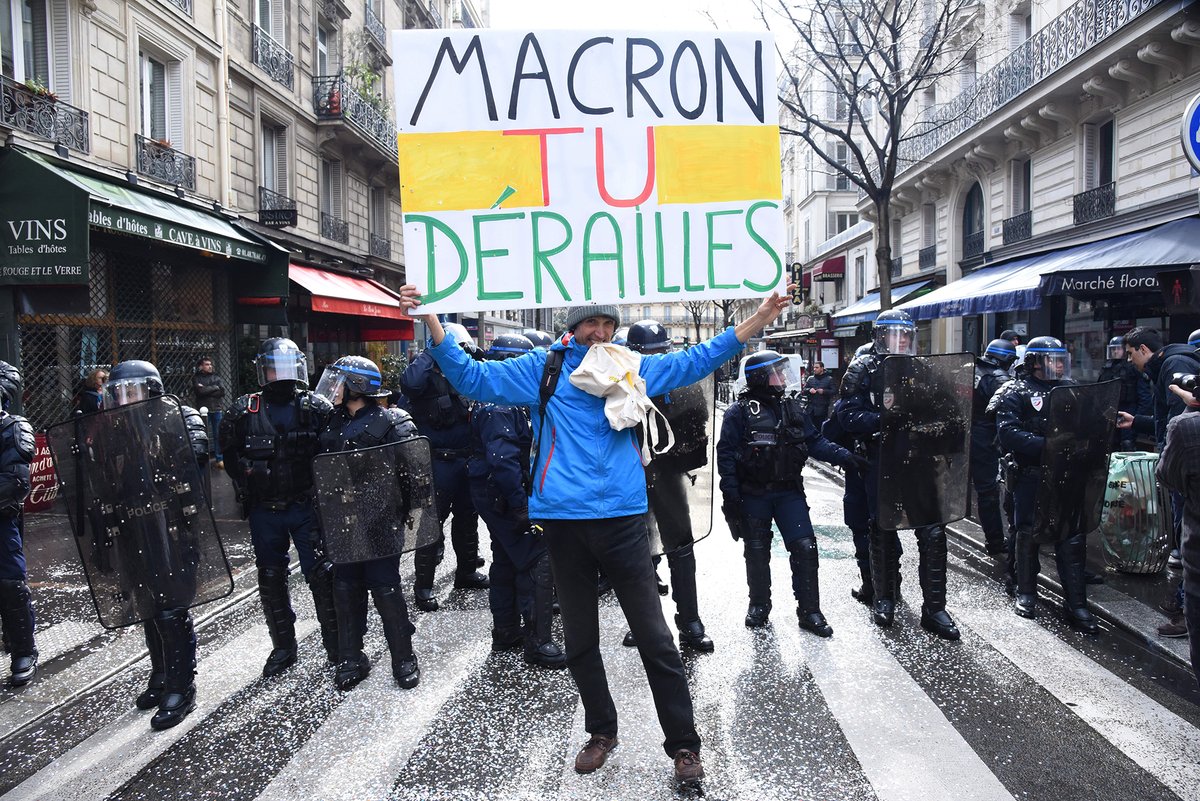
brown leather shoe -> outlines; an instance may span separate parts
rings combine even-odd
[[[690,783],[698,781],[704,777],[704,770],[698,753],[685,749],[680,749],[674,755],[674,768],[676,780],[681,783]]]
[[[615,736],[611,737],[603,735],[592,735],[586,744],[577,755],[575,762],[575,772],[582,774],[590,774],[604,765],[610,752],[616,749],[619,743]]]

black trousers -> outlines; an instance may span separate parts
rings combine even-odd
[[[609,689],[600,649],[597,579],[599,569],[609,578],[638,646],[664,736],[664,749],[670,757],[681,748],[699,752],[700,738],[695,728],[692,702],[680,656],[662,612],[650,551],[644,514],[593,520],[540,520],[545,533],[564,626],[567,665],[577,685],[585,711],[585,728],[589,734],[617,735],[617,712]]]

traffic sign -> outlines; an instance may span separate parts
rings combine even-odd
[[[1184,153],[1195,170],[1200,171],[1200,93],[1189,102],[1182,119],[1181,130],[1181,141]]]

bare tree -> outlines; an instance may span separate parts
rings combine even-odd
[[[733,324],[733,317],[737,301],[733,299],[724,299],[711,302],[722,315],[722,329],[726,328]]]
[[[801,138],[834,175],[843,176],[869,199],[875,232],[875,252],[882,310],[891,308],[891,223],[893,216],[893,189],[898,173],[910,165],[902,160],[907,142],[934,134],[941,125],[929,108],[918,108],[918,98],[941,79],[960,73],[965,57],[980,39],[979,30],[962,24],[979,0],[806,0],[798,6],[794,0],[758,0],[768,27],[776,16],[782,18],[786,36],[797,41],[791,53],[779,52],[786,73],[781,84],[780,101],[791,119],[791,125],[781,125],[781,132]]]
[[[701,332],[701,326],[704,315],[708,307],[710,302],[705,300],[690,300],[681,302],[684,307],[691,316],[695,327],[696,336],[693,342],[698,343],[702,341]]]

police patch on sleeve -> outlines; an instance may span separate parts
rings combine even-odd
[[[1042,410],[1044,401],[1043,396],[1039,395],[1032,395],[1030,399],[1031,404],[1034,410],[1039,412]]]

